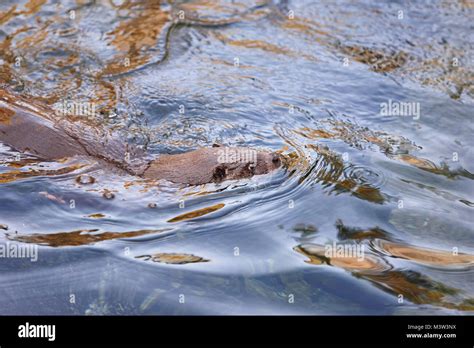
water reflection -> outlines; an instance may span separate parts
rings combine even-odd
[[[158,253],[150,255],[144,255],[136,256],[137,259],[141,259],[145,261],[149,261],[150,260],[154,262],[170,264],[177,264],[179,265],[191,263],[207,262],[211,261],[201,257],[190,254],[165,253],[164,253]]]
[[[144,230],[121,232],[102,232],[98,229],[91,229],[89,230],[81,230],[66,232],[61,232],[46,234],[38,233],[26,235],[7,235],[9,239],[21,242],[30,243],[54,247],[75,246],[94,244],[103,241],[124,238],[132,238],[145,235],[162,233],[170,229]]]
[[[225,204],[221,203],[217,204],[209,207],[203,208],[193,211],[179,215],[173,218],[168,220],[170,223],[193,219],[199,217],[212,213],[221,209],[224,208]]]
[[[84,165],[75,164],[77,165],[73,165],[57,169],[31,169],[24,171],[16,170],[4,173],[0,173],[0,184],[10,183],[24,179],[32,178],[37,177],[49,177],[60,176],[66,174],[74,172],[84,167]]]
[[[154,155],[186,151],[215,143],[278,151],[284,156],[285,168],[263,179],[191,187],[136,178],[105,164],[81,159],[47,162],[0,146],[0,240],[41,245],[39,263],[32,265],[16,260],[2,260],[0,308],[3,313],[90,314],[276,314],[333,314],[454,313],[474,310],[473,278],[472,179],[472,105],[474,98],[471,33],[473,8],[467,0],[414,3],[329,1],[144,1],[73,1],[21,0],[0,3],[0,93],[10,105],[53,119],[49,109],[66,101],[95,103],[97,112],[88,122],[111,130]],[[420,119],[380,115],[380,105],[390,99],[421,103]],[[326,243],[336,240],[339,244],[365,246],[365,259],[325,256]],[[82,303],[72,309],[56,301],[72,287]],[[7,125],[13,114],[1,104],[0,125]],[[187,293],[187,306],[176,306],[176,291]],[[86,140],[89,127],[76,129]],[[287,294],[295,294],[296,302],[289,306]],[[76,200],[76,208],[70,208],[70,199]],[[398,19],[400,9],[406,17]]]
[[[106,34],[107,40],[120,53],[115,55],[107,64],[101,73],[107,76],[120,74],[132,71],[147,64],[152,60],[164,59],[160,57],[165,57],[166,52],[161,52],[154,49],[157,41],[160,37],[166,42],[169,29],[172,23],[172,19],[169,12],[161,8],[160,4],[148,1],[136,2],[126,2],[116,8],[117,12],[123,17],[127,19],[120,22],[118,26]],[[162,45],[162,51],[166,50],[166,43]]]
[[[325,246],[313,244],[297,245],[294,250],[308,257],[307,263],[314,265],[328,265],[344,269],[350,272],[357,278],[367,280],[384,290],[400,298],[404,298],[416,304],[428,304],[466,311],[474,310],[473,302],[474,298],[462,291],[446,284],[435,280],[417,271],[402,269],[398,269],[389,263],[389,259],[383,257],[384,254],[366,253],[362,259],[352,256],[343,256],[327,257],[325,253]],[[392,257],[400,257],[408,260],[425,264],[447,267],[454,265],[472,266],[474,262],[474,256],[465,254],[457,256],[445,252],[419,248],[387,242],[382,242],[386,247],[385,252]]]

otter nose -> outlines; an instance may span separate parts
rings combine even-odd
[[[272,153],[272,162],[275,167],[280,167],[281,165],[281,160],[280,155],[276,153]]]

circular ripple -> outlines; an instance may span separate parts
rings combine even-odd
[[[345,179],[349,180],[358,186],[364,186],[374,188],[380,188],[384,185],[385,181],[385,177],[382,173],[370,168],[362,166],[350,165],[346,167],[345,166],[343,175]]]

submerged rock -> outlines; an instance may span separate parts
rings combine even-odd
[[[139,259],[143,259],[146,261],[150,260],[154,262],[172,264],[186,264],[190,263],[209,262],[209,260],[203,258],[192,254],[168,253],[159,253],[152,255],[143,255],[135,257]]]

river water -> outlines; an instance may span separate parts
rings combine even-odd
[[[474,86],[474,4],[470,0],[408,1],[254,1],[250,0],[188,1],[89,1],[3,0],[0,4],[0,88],[54,107],[68,103],[94,108],[93,118],[104,126],[120,130],[130,143],[145,147],[150,154],[177,153],[217,143],[278,151],[285,157],[285,167],[273,173],[244,180],[194,186],[142,180],[82,159],[69,159],[56,163],[44,162],[0,144],[0,244],[37,254],[37,259],[0,255],[0,314],[472,314],[474,310],[473,126]],[[93,184],[76,181],[79,175],[95,177]],[[344,247],[344,254],[326,253]]]

